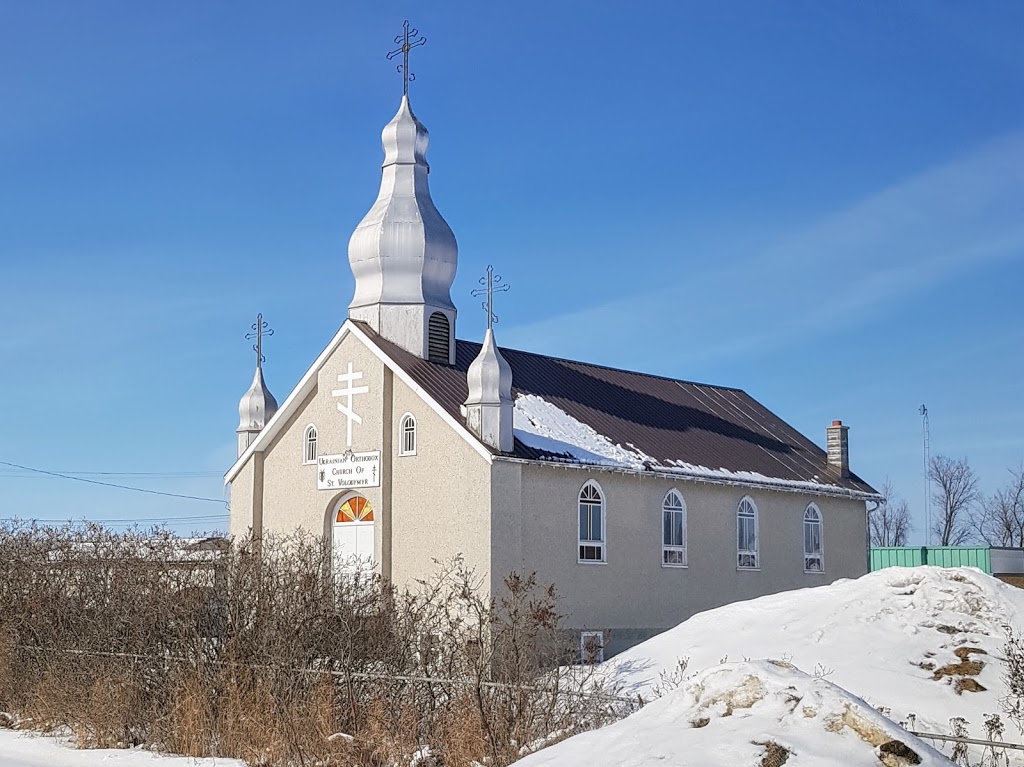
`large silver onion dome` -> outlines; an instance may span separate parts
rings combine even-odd
[[[427,304],[437,307],[454,308],[449,292],[456,273],[458,250],[454,233],[433,204],[428,187],[429,167],[426,160],[429,137],[427,130],[412,112],[408,97],[404,95],[398,112],[381,133],[385,157],[382,169],[382,180],[377,200],[355,230],[349,241],[349,260],[355,280],[355,290],[350,309],[378,304]]]

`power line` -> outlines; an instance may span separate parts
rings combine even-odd
[[[229,517],[229,512],[219,514],[186,516],[182,517],[170,517],[120,518],[92,519],[83,517],[78,519],[70,518],[44,518],[32,517],[23,519],[18,517],[0,517],[0,522],[22,522],[77,525],[91,523],[101,524],[109,526],[128,526],[140,524],[155,523],[175,524],[180,523],[192,523],[218,520],[223,521]]]
[[[0,465],[38,474],[91,484],[161,496],[227,505],[224,500],[212,498],[167,492],[108,482],[30,467],[0,460]]]
[[[76,476],[137,477],[166,478],[210,478],[222,476],[220,472],[207,471],[155,472],[122,472],[53,470],[56,474]],[[0,469],[0,477],[15,477],[34,476],[33,472],[4,469]]]

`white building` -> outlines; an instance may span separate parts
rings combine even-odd
[[[491,330],[481,344],[456,339],[457,311],[450,294],[458,259],[455,236],[432,202],[428,188],[427,131],[412,112],[407,96],[383,132],[384,160],[379,197],[351,237],[348,254],[356,285],[347,319],[278,409],[258,370],[251,389],[242,400],[238,459],[225,476],[231,488],[231,533],[305,530],[330,536],[339,551],[361,557],[398,585],[430,575],[436,560],[461,554],[494,593],[510,571],[524,569],[557,586],[570,627],[581,632],[600,631],[608,651],[616,651],[676,624],[696,612],[740,599],[862,575],[867,570],[866,503],[878,495],[849,469],[847,428],[837,421],[828,427],[826,452],[740,390],[674,380],[496,347]]]

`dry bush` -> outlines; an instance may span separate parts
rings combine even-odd
[[[426,747],[438,763],[505,765],[545,743],[619,718],[625,706],[597,684],[591,668],[560,665],[575,656],[575,648],[560,629],[555,592],[528,574],[510,574],[504,592],[492,602],[481,598],[479,585],[458,560],[439,566],[436,577],[403,591],[353,570],[338,574],[324,540],[300,535],[233,542],[185,540],[160,531],[115,534],[97,526],[56,529],[14,524],[0,530],[0,706],[36,728],[69,726],[82,747],[143,745],[187,755],[237,757],[254,764],[385,764],[407,762]]]

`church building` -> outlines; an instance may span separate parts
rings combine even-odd
[[[231,534],[306,531],[328,537],[345,568],[360,562],[401,587],[431,575],[438,561],[461,555],[493,594],[511,571],[535,572],[561,594],[560,610],[589,653],[615,653],[704,610],[738,600],[860,576],[867,571],[867,503],[878,500],[877,492],[849,469],[848,427],[837,420],[826,427],[824,450],[740,389],[677,380],[499,347],[491,327],[480,343],[456,338],[458,310],[450,294],[458,263],[457,239],[429,196],[426,129],[414,114],[407,94],[383,132],[384,161],[378,198],[351,236],[347,255],[356,283],[346,319],[279,408],[266,386],[258,363],[252,386],[241,400],[237,460],[228,471]]]

